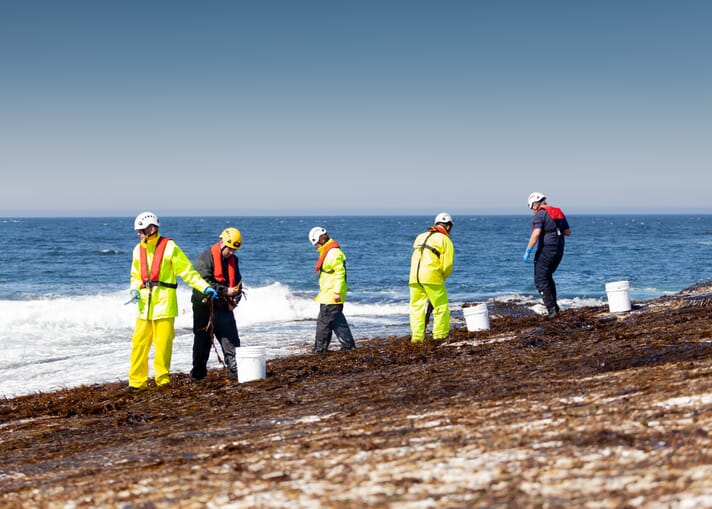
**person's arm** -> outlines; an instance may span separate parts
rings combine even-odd
[[[528,242],[527,247],[531,248],[535,247],[538,242],[542,229],[540,228],[536,228],[534,229],[533,229]]]
[[[132,260],[131,272],[130,279],[130,289],[134,289],[140,291],[142,287],[143,283],[140,272],[140,261],[139,246],[136,246],[133,251]]]
[[[176,243],[174,248],[172,261],[175,272],[186,284],[201,293],[205,293],[208,288],[213,289],[211,285],[198,273],[190,261]]]
[[[440,259],[441,263],[441,270],[445,279],[447,279],[451,275],[453,270],[454,254],[454,247],[451,241],[448,237],[444,237],[442,245],[442,250]]]
[[[345,295],[347,290],[345,260],[345,256],[341,250],[337,249],[332,249],[327,255],[324,264],[327,270],[333,270],[334,272],[333,297],[336,304],[342,303],[342,295]]]
[[[539,240],[541,234],[542,228],[533,228],[532,232],[523,256],[523,259],[525,263],[532,261],[532,254]]]

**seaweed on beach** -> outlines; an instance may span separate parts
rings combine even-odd
[[[419,504],[423,507],[500,506],[586,507],[592,500],[623,508],[634,498],[638,505],[686,500],[704,506],[712,489],[712,305],[706,296],[710,285],[701,285],[672,296],[636,303],[630,313],[612,314],[603,306],[564,311],[553,320],[503,307],[492,315],[491,330],[472,332],[458,326],[447,340],[413,345],[406,336],[357,340],[356,351],[296,355],[267,361],[267,378],[239,385],[216,369],[198,384],[184,374],[174,374],[170,386],[130,394],[121,383],[95,385],[0,400],[0,504],[8,507],[121,506],[151,507],[222,505],[234,507],[351,507]]]

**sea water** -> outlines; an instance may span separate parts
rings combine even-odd
[[[87,384],[126,380],[136,309],[129,301],[129,275],[133,248],[138,239],[133,229],[133,217],[103,218],[0,218],[0,398]],[[313,300],[319,284],[312,270],[318,255],[306,237],[312,226],[324,226],[341,245],[347,257],[349,291],[344,309],[358,345],[359,338],[408,334],[408,275],[413,238],[432,224],[432,216],[288,217],[161,217],[161,234],[173,238],[192,260],[213,243],[224,228],[232,225],[242,230],[243,246],[237,253],[247,295],[235,310],[242,345],[265,347],[268,359],[308,350],[313,341],[318,305]],[[561,308],[606,304],[605,282],[629,280],[631,300],[641,300],[673,293],[695,283],[712,279],[712,216],[573,216],[568,217],[572,230],[560,268],[555,275]],[[454,323],[462,321],[461,304],[474,301],[517,300],[541,311],[540,300],[533,285],[533,267],[521,260],[531,229],[531,214],[504,216],[455,216],[451,237],[456,250],[454,270],[447,283]],[[189,288],[180,282],[172,372],[189,372],[192,358],[192,314]],[[208,367],[220,367],[213,353]]]

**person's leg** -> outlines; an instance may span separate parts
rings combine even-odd
[[[329,346],[332,335],[332,315],[328,305],[324,304],[320,304],[320,309],[317,321],[315,339],[314,352],[322,353],[327,351]]]
[[[425,321],[427,309],[429,302],[427,294],[421,285],[415,284],[409,285],[410,291],[410,296],[409,317],[411,333],[411,342],[415,343],[424,341],[425,336],[425,331],[426,325]]]
[[[221,346],[223,352],[225,364],[230,374],[233,378],[237,378],[236,352],[236,348],[240,346],[240,342],[235,319],[232,311],[220,309],[214,312],[215,336]]]
[[[541,296],[544,304],[547,309],[549,318],[555,316],[557,312],[557,305],[552,288],[553,278],[553,271],[557,267],[560,260],[556,246],[545,246],[542,250],[538,252],[535,261],[535,285]]]
[[[553,277],[553,273],[557,270],[560,263],[563,257],[563,245],[558,250],[552,261],[550,268],[550,275],[549,286],[551,291],[555,309],[557,313],[560,311],[557,300],[557,290],[555,281]]]
[[[145,387],[148,377],[148,360],[149,352],[152,341],[152,329],[150,321],[137,318],[135,323],[135,327],[132,339],[132,347],[129,374],[129,386],[133,388],[141,388]]]
[[[337,304],[339,305],[334,305],[335,311],[332,322],[333,330],[339,340],[341,346],[341,350],[350,350],[356,347],[350,328],[343,312],[343,304]]]
[[[448,337],[450,326],[450,312],[447,292],[445,285],[425,285],[425,289],[429,300],[433,307],[433,339],[436,340],[444,339]]]
[[[170,383],[170,378],[169,374],[172,356],[172,352],[173,340],[175,335],[174,324],[174,317],[155,320],[153,321],[154,339],[154,378],[157,386],[161,386]]]
[[[200,380],[207,376],[207,363],[209,358],[211,345],[212,342],[210,332],[206,329],[210,320],[210,311],[209,306],[193,304],[193,331],[194,335],[192,357],[192,368],[190,374],[193,379]]]

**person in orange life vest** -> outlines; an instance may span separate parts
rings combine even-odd
[[[451,215],[444,212],[437,215],[433,225],[425,232],[418,235],[414,241],[409,278],[411,343],[419,343],[424,341],[429,311],[433,311],[433,339],[438,340],[447,338],[450,326],[450,313],[445,280],[452,274],[454,257],[454,247],[449,237],[453,224]]]
[[[528,198],[528,206],[533,211],[532,230],[523,258],[526,263],[532,261],[532,253],[536,246],[536,251],[533,256],[534,266],[534,281],[536,289],[540,294],[547,309],[547,318],[554,318],[560,311],[557,301],[557,290],[553,275],[557,269],[564,255],[565,237],[570,236],[571,232],[568,222],[561,209],[547,205],[546,198],[541,192],[532,192]]]
[[[163,386],[170,382],[169,374],[172,354],[172,345],[175,334],[174,321],[178,313],[176,290],[176,281],[177,275],[188,285],[212,298],[217,298],[217,293],[195,270],[190,261],[174,241],[159,234],[159,221],[156,215],[150,212],[144,212],[137,216],[134,223],[134,228],[140,240],[133,250],[130,282],[132,301],[137,303],[137,316],[132,341],[131,362],[129,372],[129,391],[146,388],[148,377],[148,361],[150,346],[154,345],[154,378],[157,386]]]
[[[210,353],[213,335],[220,345],[224,356],[224,361],[231,377],[237,378],[236,348],[240,347],[240,340],[233,311],[243,296],[242,278],[239,267],[239,261],[235,253],[242,245],[241,231],[233,227],[228,227],[219,235],[219,241],[203,252],[193,264],[198,272],[218,292],[218,299],[212,302],[212,324],[211,320],[211,305],[200,292],[194,290],[192,298],[194,339],[193,346],[193,366],[190,374],[194,380],[201,380],[207,376],[207,363]]]
[[[332,337],[332,333],[335,333],[341,345],[341,350],[350,350],[356,347],[350,328],[343,313],[343,305],[348,287],[346,277],[345,256],[338,243],[330,238],[326,230],[321,227],[313,227],[309,233],[309,240],[317,249],[319,256],[314,272],[319,275],[319,284],[320,290],[314,300],[320,304],[320,309],[317,321],[315,339],[314,352],[323,353],[327,351]]]

